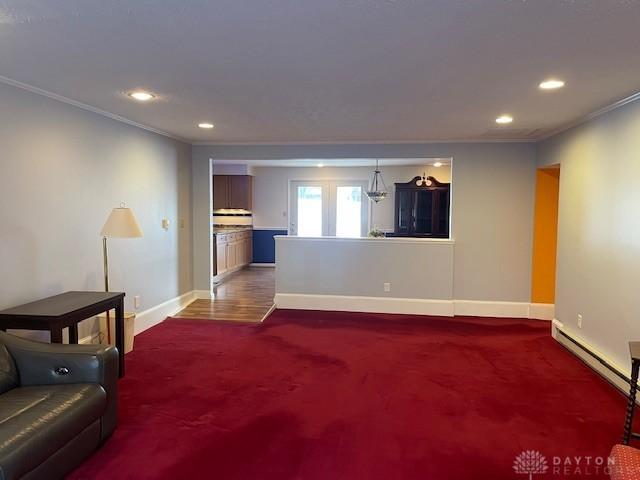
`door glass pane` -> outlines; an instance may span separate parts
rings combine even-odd
[[[297,190],[297,227],[298,236],[314,237],[318,237],[322,236],[322,187],[318,186],[300,186]]]
[[[362,212],[362,187],[358,186],[338,186],[336,190],[336,236],[341,237],[361,237]]]

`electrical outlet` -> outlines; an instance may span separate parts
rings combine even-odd
[[[383,284],[384,290],[384,292],[390,292],[391,290],[391,283],[385,283]]]
[[[141,298],[140,295],[136,295],[135,297],[134,295],[134,307],[135,309],[139,309],[140,307],[140,302]]]
[[[170,221],[169,219],[165,218],[163,218],[162,221],[162,228],[166,230],[168,230],[169,229]]]
[[[582,322],[583,318],[581,314],[578,314],[577,317],[577,324],[578,328],[582,328]]]

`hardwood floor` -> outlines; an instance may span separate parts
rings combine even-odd
[[[273,306],[273,300],[275,292],[275,269],[268,267],[248,267],[232,274],[214,289],[214,300],[197,299],[174,317],[183,318],[220,320],[249,322],[260,322]]]

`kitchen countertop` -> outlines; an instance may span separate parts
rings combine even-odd
[[[214,235],[218,234],[222,234],[233,233],[244,231],[248,231],[252,230],[252,226],[213,226],[212,229]]]

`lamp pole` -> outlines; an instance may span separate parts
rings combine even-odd
[[[109,286],[108,263],[108,258],[107,237],[103,235],[103,260],[104,278],[105,292],[109,292]],[[107,339],[107,341],[110,345],[111,341],[110,315],[110,310],[107,310],[106,315]]]
[[[103,262],[105,291],[109,292],[109,277],[108,254],[107,241],[108,237],[115,238],[129,238],[142,237],[143,233],[135,216],[132,210],[122,202],[119,207],[112,210],[100,232],[103,240]],[[110,316],[108,310],[106,314],[108,343],[111,343]]]

